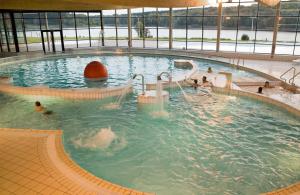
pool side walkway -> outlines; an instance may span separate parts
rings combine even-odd
[[[277,190],[271,192],[260,194],[263,195],[300,195],[300,182],[289,186],[288,187]]]
[[[31,194],[80,194],[123,195],[151,195],[148,193],[140,192],[116,185],[94,176],[81,168],[68,157],[63,148],[62,141],[62,131],[58,130],[41,130],[19,129],[0,128],[0,187],[0,194],[18,194],[22,195]]]

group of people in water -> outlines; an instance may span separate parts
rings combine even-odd
[[[193,79],[194,82],[192,86],[193,86],[195,90],[199,87],[211,87],[212,85],[212,83],[208,81],[206,76],[203,76],[202,79],[202,84],[200,84],[198,83],[198,79]]]
[[[199,79],[192,79],[193,81],[192,86],[195,90],[199,87],[211,87],[212,85],[213,84],[209,81],[208,81],[206,76],[203,76],[202,79],[202,83],[200,84],[198,80]],[[212,73],[212,69],[210,66],[207,71],[208,73]]]
[[[208,81],[206,76],[203,76],[202,78],[202,82],[203,83],[199,84],[198,79],[192,79],[193,81],[192,86],[195,90],[199,87],[211,87],[212,85],[212,83]],[[258,87],[258,89],[257,93],[262,94],[263,94],[263,89],[266,88],[273,88],[273,86],[271,86],[269,81],[265,81],[263,88],[262,86]],[[207,73],[211,73],[213,72],[211,67],[209,67],[207,71]]]

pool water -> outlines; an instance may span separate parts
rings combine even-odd
[[[164,71],[172,72],[172,76],[176,78],[178,76],[188,72],[190,70],[185,70],[174,68],[174,60],[179,59],[193,59],[191,58],[187,58],[170,56],[150,55],[107,55],[96,55],[92,56],[88,55],[73,56],[67,57],[46,58],[42,60],[30,61],[19,64],[4,65],[0,66],[0,76],[8,76],[12,77],[14,85],[26,87],[39,85],[46,86],[53,88],[75,88],[98,87],[117,86],[126,84],[134,73],[144,74],[146,83],[156,82],[156,76]],[[97,60],[106,65],[109,73],[109,77],[107,81],[99,81],[97,82],[84,79],[83,74],[85,66],[90,62],[96,60]],[[233,73],[233,75],[239,76],[252,77],[257,75],[227,67],[223,63],[198,59],[194,60],[201,70],[206,71],[208,67],[212,67],[213,71],[229,71]]]
[[[179,90],[172,89],[170,102],[165,105],[165,110],[169,115],[161,117],[154,115],[155,107],[138,105],[135,93],[128,95],[121,108],[117,110],[107,110],[104,106],[115,99],[80,101],[75,101],[33,96],[11,96],[0,94],[0,102],[6,102],[0,106],[0,127],[46,129],[63,129],[64,146],[71,158],[82,167],[95,175],[117,184],[143,191],[154,192],[160,195],[207,194],[212,195],[223,194],[250,195],[257,194],[292,184],[300,180],[300,119],[273,106],[245,98],[215,94],[211,97],[197,95],[197,91],[189,88],[184,89],[194,100],[187,102]],[[53,115],[47,116],[34,112],[34,102],[38,99],[49,109],[53,111]]]

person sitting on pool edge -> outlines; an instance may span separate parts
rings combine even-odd
[[[47,109],[41,105],[42,104],[38,101],[36,101],[35,104],[35,111],[38,112],[44,112],[42,113],[48,115],[53,113],[51,112],[53,111],[47,111]]]
[[[207,72],[210,73],[212,73],[213,72],[211,67],[208,67],[208,68]]]

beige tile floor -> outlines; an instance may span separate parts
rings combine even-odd
[[[133,195],[144,195],[148,194],[119,186],[96,177],[82,169],[69,158],[64,151],[61,140],[61,131],[52,131],[17,129],[10,129],[0,128],[0,194],[18,194],[22,195],[31,194],[89,194],[118,195],[122,194]]]

